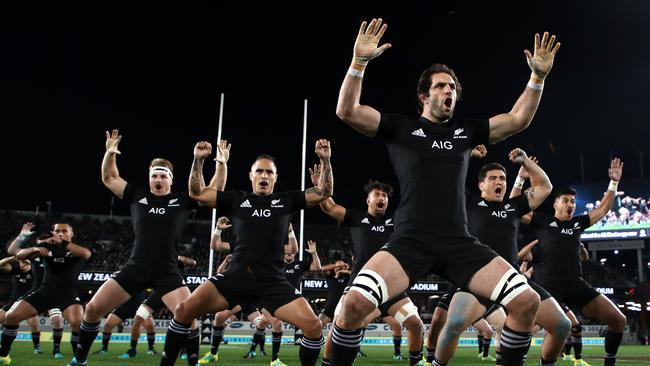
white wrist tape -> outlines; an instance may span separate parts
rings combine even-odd
[[[290,231],[288,234],[288,238],[293,239],[297,238],[296,237],[295,233],[293,232],[295,231]]]
[[[514,184],[514,188],[521,189],[522,189],[525,182],[525,179],[519,176],[517,176],[515,181]]]
[[[217,226],[213,232],[213,235],[220,236],[220,235],[222,231],[223,230],[220,230]]]
[[[536,83],[531,80],[527,83],[527,87],[532,89],[535,90],[543,90],[544,86],[544,82],[540,83]]]
[[[618,181],[610,180],[609,186],[608,187],[608,191],[616,192],[617,191],[617,187],[619,182]]]
[[[364,72],[365,71],[360,71],[353,68],[349,68],[348,72],[347,72],[349,76],[363,78]]]

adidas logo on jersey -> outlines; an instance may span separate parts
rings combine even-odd
[[[247,198],[245,201],[240,204],[240,207],[249,208],[253,207],[252,206]]]
[[[367,217],[363,219],[362,218],[361,223],[369,224],[370,223]]]
[[[487,203],[486,205],[485,201],[480,201],[478,204],[478,206],[487,207]]]
[[[557,223],[556,222],[552,222],[548,225],[551,227],[558,227]]]
[[[148,202],[145,196],[143,199],[142,197],[142,199],[138,201],[138,203],[148,205]]]
[[[424,133],[422,128],[421,128],[412,132],[411,134],[415,136],[422,137],[426,137],[426,134]]]

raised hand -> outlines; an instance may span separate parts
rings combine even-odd
[[[309,172],[312,184],[315,186],[318,186],[320,177],[320,165],[318,164],[314,164],[313,170],[312,168],[309,168]]]
[[[519,148],[514,148],[509,154],[509,160],[514,163],[519,164],[523,163],[524,160],[527,159],[527,155],[524,150],[523,150]]]
[[[556,41],[556,36],[554,35],[549,36],[549,32],[545,32],[540,40],[539,34],[535,34],[534,49],[534,54],[531,55],[530,50],[524,50],[528,64],[534,76],[540,80],[544,80],[545,78],[552,69],[554,58],[560,47],[561,43]]]
[[[608,171],[610,179],[614,181],[620,181],[622,175],[623,167],[623,162],[618,158],[614,158],[611,162],[610,167]]]
[[[33,230],[35,226],[35,224],[31,222],[26,222],[22,227],[20,232],[19,235],[25,238],[26,238],[32,235],[35,232]]]
[[[305,249],[308,253],[312,254],[316,253],[317,249],[316,244],[316,242],[311,240],[308,240],[308,247],[309,248]]]
[[[525,165],[521,165],[517,175],[523,179],[527,179],[530,177],[528,171],[524,166]],[[532,156],[529,157],[532,163],[538,165],[538,160],[536,157]]]
[[[193,155],[194,153],[194,158],[198,160],[202,160],[209,156],[211,154],[212,150],[212,146],[209,142],[205,141],[201,141],[197,142],[194,148]]]
[[[329,160],[331,156],[331,152],[330,143],[327,139],[320,139],[316,141],[315,152],[318,157],[322,160]]]
[[[223,216],[217,220],[217,229],[222,230],[222,231],[226,229],[231,227],[232,225],[227,217]]]
[[[485,158],[487,155],[487,147],[486,149],[485,145],[477,145],[471,152],[471,158]]]
[[[108,152],[116,154],[120,154],[122,153],[118,150],[118,146],[122,138],[122,135],[119,135],[119,131],[117,129],[113,129],[111,134],[107,130],[106,133],[106,141],[105,145]]]
[[[220,162],[218,163],[226,164],[228,161],[230,152],[231,144],[226,141],[228,140],[221,140],[217,146],[217,155],[215,159],[214,160]]]
[[[379,47],[377,46],[387,27],[387,23],[382,25],[382,18],[376,19],[373,18],[369,24],[365,21],[363,21],[360,27],[357,38],[354,45],[354,63],[360,66],[366,66],[369,61],[379,56],[392,45],[387,42]]]

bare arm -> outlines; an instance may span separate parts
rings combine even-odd
[[[65,243],[61,243],[61,245],[65,247],[68,251],[74,255],[74,256],[79,257],[85,260],[89,259],[91,257],[92,253],[90,250],[80,245],[76,244],[72,242],[70,242],[66,244]]]
[[[322,268],[319,256],[318,257],[316,242],[309,240],[308,243],[308,247],[306,251],[312,256],[312,261],[310,265],[310,271],[320,271],[323,269]]]
[[[490,131],[490,143],[495,143],[523,130],[528,127],[539,105],[542,93],[544,80],[550,71],[553,65],[554,58],[560,46],[559,42],[555,43],[555,35],[550,35],[545,31],[540,42],[539,34],[535,34],[534,53],[532,56],[528,50],[524,50],[531,72],[531,76],[528,85],[515,103],[510,111],[493,117],[489,119]]]
[[[227,164],[229,157],[231,145],[225,140],[221,140],[217,147],[217,157],[215,158],[216,164],[215,173],[212,178],[209,185],[214,188],[218,191],[224,191],[227,179],[227,175],[228,171]]]
[[[378,48],[378,44],[388,25],[382,23],[382,18],[377,19],[372,19],[369,25],[365,21],[361,24],[354,47],[353,59],[349,71],[346,75],[340,89],[336,113],[338,117],[350,126],[359,132],[367,136],[374,137],[377,132],[381,116],[379,112],[371,107],[360,104],[360,99],[363,73],[369,61],[375,58],[391,46],[390,44],[384,44]]]
[[[534,247],[534,246],[538,244],[538,239],[535,239],[528,244],[523,247],[518,253],[518,259],[520,262],[524,261],[528,261],[532,260],[532,254],[531,252]]]
[[[336,220],[338,223],[343,222],[345,215],[346,211],[345,207],[339,205],[335,203],[332,197],[330,197],[319,203],[320,207],[324,213]],[[319,164],[315,164],[313,168],[309,168],[310,177],[313,185],[317,187],[320,183],[320,179],[321,169]]]
[[[588,213],[590,220],[590,226],[601,220],[610,210],[613,204],[618,184],[622,176],[623,164],[617,157],[610,162],[609,175],[611,181],[607,191],[604,196],[599,206]]]
[[[15,256],[21,248],[22,243],[34,233],[32,230],[36,225],[31,222],[26,222],[22,227],[20,232],[18,236],[11,242],[7,249],[7,253]]]
[[[230,254],[226,256],[220,265],[217,269],[217,273],[222,273],[226,271],[227,271],[228,268],[233,255]]]
[[[583,262],[588,261],[589,259],[589,253],[583,243],[580,243],[580,261]]]
[[[319,185],[305,190],[305,199],[308,207],[312,207],[324,200],[332,196],[333,192],[333,176],[332,167],[330,161],[331,153],[330,142],[325,139],[319,139],[316,143],[316,153],[320,160],[320,168],[321,170],[320,174]]]
[[[199,141],[194,148],[194,158],[192,164],[188,185],[189,196],[200,204],[209,207],[216,207],[216,199],[217,191],[215,187],[211,186],[205,186],[205,181],[203,175],[203,164],[206,157],[210,155],[212,151],[212,147],[210,143],[206,141]],[[213,177],[213,181],[217,181],[219,177]]]
[[[197,263],[198,265],[197,261],[189,257],[178,255],[176,260],[186,266],[191,267],[196,267]]]
[[[295,233],[291,224],[289,224],[288,231],[288,242],[285,246],[284,251],[287,253],[298,253],[299,249],[299,247]]]
[[[522,164],[519,169],[517,177],[512,187],[509,197],[510,198],[516,197],[521,195],[522,189],[525,182],[529,177],[529,173]],[[530,156],[529,158],[533,163],[538,164],[537,158]]]
[[[548,196],[551,192],[553,187],[546,173],[532,159],[528,158],[526,154],[522,149],[516,148],[510,152],[509,157],[511,161],[516,163],[520,162],[530,178],[531,182],[531,187],[526,192],[527,199],[531,210],[535,210]]]
[[[16,254],[15,258],[19,260],[22,260],[31,258],[35,256],[46,256],[51,252],[47,249],[42,247],[33,247],[29,248],[22,249]]]
[[[221,241],[221,237],[220,236],[222,231],[232,226],[229,221],[227,217],[223,216],[218,219],[216,228],[213,230],[212,235],[210,246],[212,250],[218,250],[216,251],[226,252],[230,251],[230,243]]]
[[[4,259],[0,260],[0,270],[5,271],[3,272],[8,272],[12,270],[11,262],[15,260],[15,256],[9,256],[11,257],[2,258]]]
[[[119,174],[116,162],[116,155],[120,154],[122,153],[117,149],[123,135],[119,135],[119,131],[116,129],[110,133],[106,130],[106,151],[103,158],[101,170],[103,184],[114,194],[119,198],[123,198],[123,194],[127,183]]]

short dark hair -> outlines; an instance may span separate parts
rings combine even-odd
[[[505,173],[507,173],[505,167],[502,165],[498,163],[489,163],[484,165],[483,165],[480,170],[478,176],[478,181],[481,182],[486,178],[487,174],[488,171],[495,170],[500,170],[504,172]]]
[[[575,189],[571,187],[561,187],[556,190],[554,198],[555,199],[559,198],[562,195],[571,195],[576,196],[576,192],[577,193]]]
[[[375,189],[380,190],[384,192],[386,192],[389,197],[392,196],[393,191],[393,187],[389,184],[375,180],[371,180],[364,186],[364,190],[367,194],[371,192],[371,191]]]
[[[273,156],[266,154],[262,154],[256,157],[251,165],[251,168],[257,161],[262,160],[271,160],[276,167],[277,170],[277,165],[276,160]]]
[[[418,102],[418,113],[421,113],[423,109],[423,104],[419,98],[421,94],[428,95],[431,84],[431,75],[439,73],[445,73],[451,76],[454,81],[456,88],[457,100],[461,99],[462,92],[462,88],[458,78],[455,73],[453,69],[444,64],[435,63],[431,66],[423,71],[418,82],[417,90]]]
[[[56,221],[50,225],[50,230],[53,231],[56,225],[66,225],[70,227],[70,229],[73,229],[73,227],[70,222],[66,221]]]

